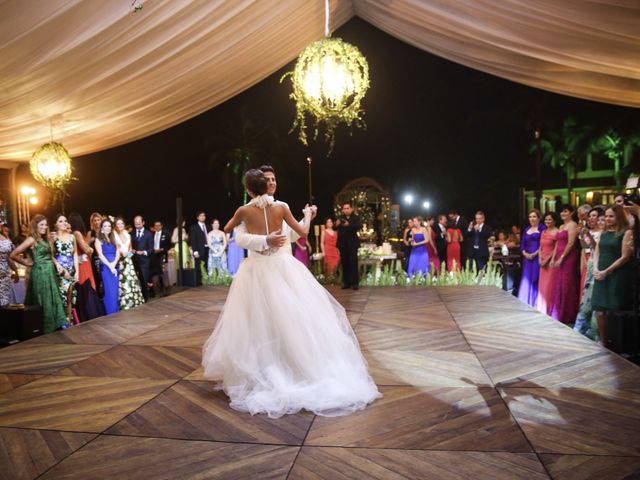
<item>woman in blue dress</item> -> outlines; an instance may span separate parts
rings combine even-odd
[[[100,227],[100,232],[95,241],[95,245],[98,256],[100,260],[100,271],[104,289],[104,294],[103,301],[107,315],[118,312],[119,310],[119,273],[118,262],[120,258],[120,253],[116,245],[112,222],[109,220],[103,220]]]
[[[235,230],[228,237],[228,247],[227,260],[228,270],[229,274],[233,275],[237,272],[239,267],[241,263],[245,257],[245,253],[244,249],[238,246],[235,240]]]
[[[413,227],[411,231],[411,240],[410,244],[412,248],[409,260],[407,275],[410,277],[414,275],[426,275],[429,271],[429,256],[427,248],[427,244],[432,242],[431,236],[427,229],[423,226],[423,222],[421,217],[415,217],[413,220]]]
[[[522,273],[518,293],[518,299],[523,302],[535,308],[537,304],[538,292],[538,282],[540,270],[539,256],[541,233],[546,227],[540,224],[541,215],[538,209],[533,209],[529,211],[528,217],[530,225],[523,230],[521,241],[522,267]]]
[[[227,271],[227,261],[226,254],[227,242],[225,233],[220,228],[220,224],[217,219],[213,219],[212,224],[212,230],[207,235],[209,247],[208,272],[209,276],[211,276],[214,268],[219,273]]]

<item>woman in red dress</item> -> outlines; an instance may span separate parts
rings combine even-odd
[[[554,301],[549,315],[553,318],[567,324],[575,322],[579,305],[579,283],[580,279],[579,268],[579,256],[575,246],[579,231],[579,227],[574,218],[575,212],[574,208],[569,205],[562,208],[560,215],[563,223],[560,227],[557,237],[555,260],[553,266],[555,270],[553,283]]]
[[[539,259],[540,267],[538,286],[537,309],[546,315],[550,315],[554,304],[554,281],[553,277],[555,272],[554,268],[558,229],[556,228],[557,220],[557,215],[553,212],[548,212],[544,218],[544,222],[546,229],[542,231],[540,239]]]
[[[325,222],[325,227],[321,234],[321,250],[324,255],[323,266],[324,264],[324,272],[325,276],[331,276],[340,262],[340,254],[337,245],[337,233],[333,228],[334,224],[332,218],[327,218]]]
[[[446,233],[447,237],[447,270],[450,272],[454,270],[459,271],[461,270],[461,260],[460,256],[461,252],[461,243],[463,239],[462,234],[459,228],[456,228],[454,223],[450,222],[449,223]]]

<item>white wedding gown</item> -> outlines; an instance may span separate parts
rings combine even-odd
[[[213,333],[203,347],[204,378],[221,381],[220,386],[229,397],[231,408],[253,414],[264,413],[273,418],[305,409],[324,416],[345,415],[364,408],[381,395],[368,372],[366,363],[344,309],[315,279],[304,265],[281,249],[268,255],[253,254],[242,263],[232,282],[227,299]]]

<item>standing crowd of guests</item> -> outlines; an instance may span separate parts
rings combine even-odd
[[[473,222],[469,222],[454,210],[447,215],[441,214],[436,217],[428,217],[425,222],[422,217],[417,216],[409,219],[403,233],[405,268],[408,276],[419,275],[424,275],[430,272],[437,275],[445,271],[449,272],[458,271],[466,264],[467,260],[479,270],[483,269],[488,262],[490,255],[488,241],[493,233],[492,229],[485,221],[485,214],[481,211],[476,212]]]
[[[605,345],[609,340],[606,333],[608,315],[631,311],[633,307],[633,292],[635,280],[632,259],[634,248],[634,240],[632,228],[635,219],[631,212],[640,213],[638,207],[623,207],[624,195],[617,195],[615,204],[608,206],[597,206],[583,205],[577,211],[571,206],[564,206],[558,215],[554,212],[548,212],[544,216],[535,208],[528,213],[529,224],[523,231],[521,243],[522,273],[518,294],[519,299],[557,320],[570,325],[577,331],[593,339],[599,338]]]
[[[128,226],[122,217],[105,217],[97,212],[90,215],[88,230],[80,214],[72,213],[68,216],[61,214],[54,216],[51,223],[44,215],[34,215],[29,226],[21,229],[21,235],[11,239],[9,227],[3,224],[0,233],[0,306],[5,306],[15,302],[12,283],[18,280],[18,264],[27,267],[25,305],[40,305],[43,313],[43,331],[47,333],[94,318],[133,308],[146,302],[150,296],[164,292],[163,267],[171,251],[178,251],[177,227],[172,237],[165,231],[161,221],[155,221],[151,230],[146,228],[144,217],[137,215],[133,221],[133,226]],[[235,272],[244,256],[244,251],[230,253],[228,263],[226,249],[231,243],[219,228],[219,223],[216,219],[209,229],[205,227],[201,238],[199,221],[191,229],[191,235],[197,242],[189,242],[189,235],[183,230],[184,266],[188,266],[190,251],[197,258],[209,261],[209,268]],[[197,255],[206,244],[207,254]],[[204,216],[198,216],[204,223]]]

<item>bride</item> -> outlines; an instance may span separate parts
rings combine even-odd
[[[305,409],[324,416],[345,415],[364,408],[381,395],[367,370],[367,365],[343,308],[315,279],[304,265],[282,249],[273,249],[252,255],[242,263],[229,290],[228,296],[214,331],[203,347],[204,378],[221,381],[219,386],[229,396],[231,408],[253,414],[265,413],[273,419]],[[249,233],[264,235],[281,228],[283,220],[302,237],[308,233],[310,209],[306,207],[304,227],[297,223],[286,204],[276,203],[266,195],[267,183],[261,170],[249,170],[245,175],[245,186],[253,198],[250,203],[239,208],[224,229],[227,233],[243,221]]]

